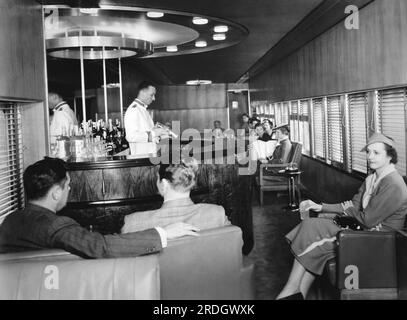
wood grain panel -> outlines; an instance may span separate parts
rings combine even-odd
[[[407,55],[403,54],[407,51],[407,40],[405,36],[407,32],[407,25],[405,17],[407,16],[407,2],[403,0],[394,0],[392,1],[374,1],[359,11],[360,15],[359,19],[360,25],[359,30],[346,30],[343,21],[320,36],[307,44],[294,53],[250,80],[250,88],[255,90],[251,94],[251,100],[266,100],[279,101],[356,91],[391,86],[407,84]]]
[[[78,171],[68,171],[71,179],[71,190],[69,195],[68,202],[96,201],[103,201],[103,179],[102,170],[83,170]]]
[[[213,84],[211,85],[189,86],[185,85],[169,86],[158,86],[157,89],[156,101],[151,106],[152,108],[161,110],[176,109],[201,109],[205,108],[209,109],[218,108],[226,108],[226,84]]]
[[[158,193],[156,183],[158,167],[150,166],[145,166],[145,167],[110,169],[103,169],[103,175],[105,186],[105,191],[104,200],[111,200],[131,198],[136,198],[154,195]]]
[[[39,100],[43,100],[45,92],[45,83],[42,16],[42,12],[40,4],[33,0],[2,0],[0,3],[0,97],[8,97]]]
[[[338,203],[352,199],[353,195],[356,194],[359,188],[363,182],[363,178],[358,178],[342,171],[329,166],[317,160],[304,156],[302,158],[301,165],[302,169],[301,182],[310,194],[319,201],[323,201],[329,203]]]
[[[162,123],[174,121],[180,121],[181,125],[181,132],[189,128],[193,128],[199,131],[203,131],[205,129],[213,129],[213,122],[216,120],[220,120],[224,128],[226,128],[228,121],[227,108],[215,108],[213,109],[194,109],[172,110],[154,110],[154,121],[158,121]]]
[[[30,165],[37,161],[41,160],[47,153],[46,151],[47,149],[46,139],[39,137],[45,137],[45,112],[48,112],[48,108],[44,106],[44,103],[36,103],[25,105],[22,109],[22,138],[23,148],[24,168],[26,168]]]

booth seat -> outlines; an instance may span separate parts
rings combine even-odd
[[[0,254],[0,300],[26,299],[73,299],[99,299],[103,300],[146,299],[150,300],[165,299],[254,299],[253,274],[253,264],[243,260],[241,251],[243,243],[241,229],[234,225],[215,229],[201,231],[199,237],[186,237],[170,241],[167,247],[162,252],[145,256],[107,259],[84,259],[63,250],[42,250],[16,253]]]

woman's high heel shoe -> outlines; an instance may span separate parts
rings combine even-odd
[[[282,298],[280,299],[278,300],[304,300],[304,298],[301,292],[299,292]]]

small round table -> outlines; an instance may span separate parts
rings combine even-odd
[[[286,170],[278,172],[282,175],[288,178],[288,206],[284,208],[288,211],[290,211],[294,212],[299,211],[300,194],[297,185],[298,183],[298,179],[302,172],[303,171],[295,170]],[[297,191],[298,193],[298,200],[297,197]]]

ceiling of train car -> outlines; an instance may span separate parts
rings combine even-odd
[[[134,59],[135,64],[141,66],[144,71],[152,73],[158,81],[164,84],[183,84],[188,80],[195,79],[210,80],[216,83],[228,83],[241,81],[251,68],[274,47],[281,43],[285,39],[290,42],[286,35],[303,23],[310,14],[320,11],[320,17],[334,7],[337,13],[344,19],[343,6],[349,1],[335,0],[241,0],[113,0],[70,1],[66,0],[38,0],[41,4],[48,5],[64,4],[73,7],[110,6],[133,6],[167,10],[172,10],[219,18],[228,20],[247,28],[248,34],[238,44],[213,51],[181,55],[152,58],[127,58]],[[51,60],[51,69],[68,75],[73,69],[69,67],[72,62],[67,61]],[[302,31],[306,30],[310,26],[305,26]],[[309,36],[313,36],[310,32]]]

